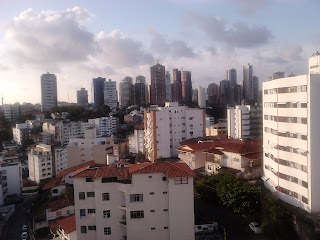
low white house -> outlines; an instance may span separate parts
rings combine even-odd
[[[74,200],[73,196],[66,196],[62,198],[49,203],[49,207],[50,208],[46,209],[46,215],[47,221],[51,221],[62,217],[67,217],[74,214]]]

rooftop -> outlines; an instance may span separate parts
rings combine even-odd
[[[56,221],[57,225],[60,226],[61,230],[62,228],[66,234],[68,234],[74,231],[76,231],[76,220],[75,215],[72,215],[70,216]]]
[[[50,203],[49,202],[49,206],[51,210],[51,211],[55,211],[63,208],[66,207],[74,205],[74,196],[72,195],[68,196],[65,196],[62,198],[56,200]]]
[[[75,178],[78,177],[92,177],[96,178],[109,177],[116,177],[119,179],[127,179],[131,178],[133,174],[150,173],[162,172],[166,174],[166,176],[169,177],[195,176],[194,172],[190,169],[188,165],[184,163],[166,162],[158,162],[156,163],[150,163],[134,164],[127,167],[106,166],[90,167],[79,169],[71,176]]]

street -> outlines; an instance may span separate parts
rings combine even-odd
[[[31,204],[32,198],[26,198],[24,202],[22,203],[16,204],[16,209],[15,211],[9,219],[7,223],[4,225],[1,236],[1,240],[19,240],[21,239],[22,227],[23,225],[27,225],[28,216],[26,212],[26,210],[31,208]]]
[[[253,234],[249,228],[248,223],[244,221],[241,217],[235,214],[229,209],[219,205],[213,203],[209,203],[195,196],[195,224],[200,224],[211,223],[216,221],[226,229],[227,235],[227,240],[264,240],[268,238],[262,235],[257,235]]]

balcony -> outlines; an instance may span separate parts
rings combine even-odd
[[[123,220],[119,222],[120,225],[126,227],[126,222],[127,224],[126,220]]]

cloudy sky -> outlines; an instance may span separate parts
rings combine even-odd
[[[143,74],[150,84],[150,67],[158,61],[171,72],[174,67],[192,71],[193,87],[201,86],[205,87],[212,82],[218,82],[225,78],[225,70],[234,67],[238,72],[238,81],[242,81],[242,66],[249,63],[253,65],[254,73],[262,82],[274,71],[285,71],[287,75],[292,72],[299,74],[307,74],[307,62],[312,53],[320,49],[320,37],[319,18],[320,0],[314,0],[143,0],[104,0],[0,0],[0,93],[4,98],[4,103],[23,102],[40,103],[40,75],[46,72],[56,73],[58,81],[58,101],[76,101],[76,90],[85,87],[90,93],[92,78],[100,76],[120,82],[126,76],[136,77]]]

